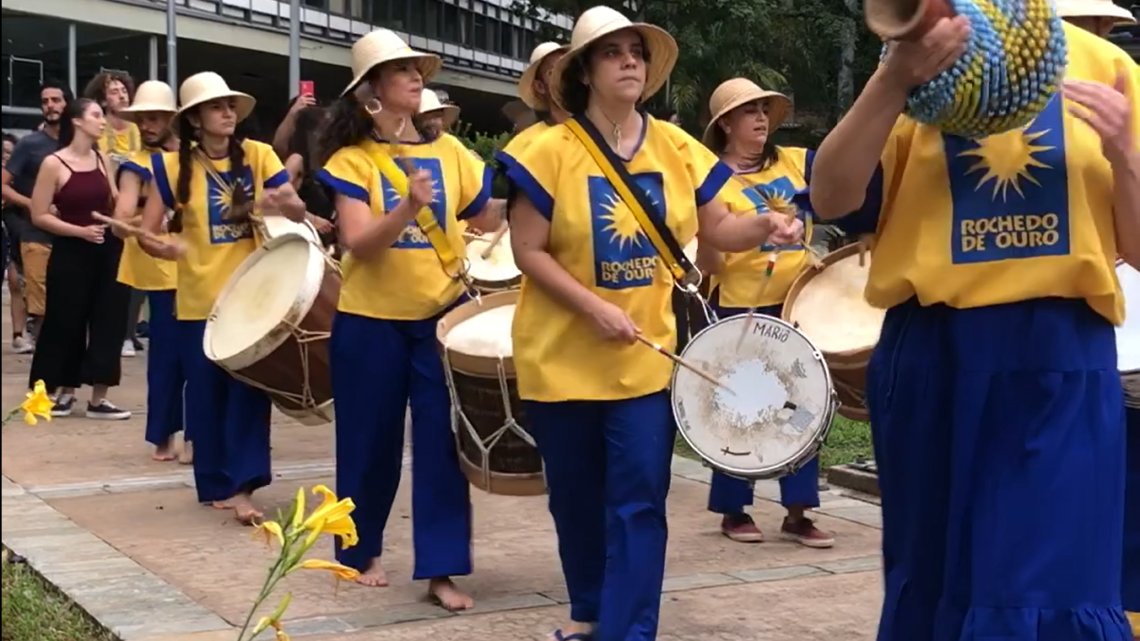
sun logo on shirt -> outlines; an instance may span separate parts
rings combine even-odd
[[[761,190],[761,196],[768,210],[775,213],[792,214],[796,214],[796,209],[789,196],[781,191],[775,191]]]
[[[959,157],[973,156],[978,160],[965,172],[969,174],[984,171],[977,184],[978,191],[993,180],[993,189],[992,198],[1006,200],[1011,187],[1024,199],[1023,181],[1027,181],[1040,187],[1041,183],[1033,176],[1032,168],[1050,169],[1052,167],[1037,158],[1037,154],[1052,150],[1054,147],[1035,144],[1037,139],[1049,133],[1048,129],[1031,133],[1023,128],[986,137],[975,141],[978,147],[960,152]]]
[[[642,232],[639,224],[636,219],[617,195],[613,194],[606,194],[602,207],[606,213],[602,215],[602,219],[608,224],[604,229],[610,236],[610,242],[624,248],[628,245],[640,245]]]
[[[245,188],[243,183],[240,179],[232,182],[224,181],[220,184],[213,184],[214,188],[211,190],[210,197],[212,203],[218,210],[222,212],[222,216],[227,218],[231,215],[234,198],[235,188]]]

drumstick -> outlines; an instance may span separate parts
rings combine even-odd
[[[489,240],[486,248],[480,254],[481,258],[485,260],[489,259],[494,249],[501,241],[509,229],[509,225],[504,220],[500,228],[496,230]]]
[[[128,235],[134,237],[139,237],[156,244],[164,246],[174,246],[180,254],[184,252],[184,248],[179,243],[172,243],[168,240],[154,234],[147,230],[114,218],[108,217],[97,212],[92,212],[93,219],[101,223],[116,227]]]
[[[665,356],[679,366],[690,371],[713,385],[721,387],[727,390],[735,396],[735,393],[727,384],[699,368],[695,365],[685,360],[639,333],[636,336],[638,341],[646,345]]]

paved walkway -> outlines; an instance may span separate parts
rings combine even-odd
[[[151,461],[142,436],[145,407],[144,354],[124,361],[125,378],[112,399],[137,413],[129,422],[103,422],[71,417],[29,428],[17,420],[2,431],[2,542],[126,641],[235,641],[236,631],[268,568],[269,554],[223,512],[196,505],[188,467]],[[833,550],[810,550],[790,543],[734,544],[718,534],[718,519],[705,511],[709,473],[696,462],[677,458],[670,504],[671,543],[659,641],[873,640],[880,600],[878,507],[833,490],[826,491],[817,521],[837,535]],[[567,613],[551,523],[542,498],[508,498],[474,492],[476,573],[463,581],[480,605],[472,612],[454,616],[422,601],[425,585],[410,582],[410,487],[405,481],[390,522],[384,555],[392,586],[381,590],[331,582],[325,573],[298,573],[287,581],[295,596],[284,623],[295,639],[314,641],[541,640]],[[298,485],[332,484],[332,428],[300,426],[283,417],[274,419],[275,484],[257,496],[271,510],[287,507]],[[2,408],[11,407],[23,398],[30,357],[13,355],[6,340],[2,348]],[[774,501],[777,484],[757,483],[756,521],[769,533],[777,530],[782,510]],[[315,554],[329,559],[331,550],[324,546]],[[3,335],[10,336],[5,308]]]

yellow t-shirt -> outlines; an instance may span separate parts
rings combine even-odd
[[[875,307],[890,308],[916,295],[921,305],[945,304],[957,308],[972,308],[1050,297],[1086,299],[1091,308],[1117,325],[1124,321],[1123,297],[1116,276],[1112,169],[1103,154],[1101,139],[1091,127],[1067,112],[1068,105],[1059,94],[1036,119],[1025,128],[974,140],[950,136],[901,116],[892,132],[861,210],[836,222],[849,233],[876,233],[866,298]],[[1140,102],[1140,74],[1135,63],[1119,47],[1066,23],[1069,57],[1067,77],[1113,85],[1119,72],[1126,76],[1127,93],[1133,105]],[[1134,131],[1140,131],[1140,109],[1133,109]]]
[[[499,162],[504,173],[515,163],[517,158],[544,133],[552,127],[544,121],[538,121],[512,137],[502,149],[496,152],[496,158]]]
[[[797,245],[780,248],[771,277],[765,276],[769,255],[778,248],[766,244],[747,252],[726,254],[723,271],[712,279],[712,287],[719,290],[719,303],[722,308],[740,308],[763,307],[782,304],[794,280],[809,265],[809,254],[806,248],[811,232],[811,217],[802,209],[798,209],[798,216],[805,225],[805,240]],[[737,174],[739,180],[731,181],[728,185],[733,195],[729,201],[731,209],[739,215],[750,216],[769,214],[767,202],[791,204],[795,194],[805,188],[810,151],[803,148],[777,147],[777,159],[767,169],[745,174]]]
[[[396,207],[401,199],[371,159],[372,154],[399,154],[394,158],[401,169],[408,159],[420,170],[432,173],[436,193],[431,208],[439,224],[445,231],[454,251],[461,256],[465,246],[459,221],[480,214],[491,196],[491,175],[486,163],[470,153],[455,136],[443,134],[435,141],[424,143],[401,143],[397,148],[386,142],[369,139],[359,144],[338,150],[318,174],[318,179],[341,195],[369,204],[373,218],[382,216]],[[349,252],[342,261],[343,279],[338,309],[343,312],[390,320],[422,320],[436,315],[457,300],[463,293],[462,284],[445,273],[438,254],[413,219],[394,244],[375,258],[368,260],[357,259]]]
[[[677,338],[671,303],[673,278],[634,217],[574,134],[562,124],[549,129],[518,155],[507,174],[514,188],[522,191],[551,222],[549,250],[556,261],[576,280],[603,299],[625,310],[648,338],[672,351]],[[529,279],[524,279],[513,323],[513,352],[520,397],[532,401],[611,400],[634,398],[667,388],[673,367],[670,361],[642,344],[626,345],[601,340],[588,319],[562,305]],[[697,209],[719,195],[732,171],[692,137],[671,124],[647,117],[640,147],[625,167],[665,216],[668,227],[683,247],[697,233]]]
[[[118,281],[138,290],[151,291],[160,291],[177,289],[177,264],[173,261],[158,259],[146,253],[140,246],[136,238],[130,237],[125,240],[118,273]],[[146,188],[153,178],[151,160],[154,150],[145,149],[135,153],[119,167],[120,174],[125,171],[137,175],[140,181],[140,203],[145,202]]]
[[[259,242],[249,221],[242,222],[232,221],[227,218],[236,178],[246,192],[250,203],[260,201],[264,188],[277,188],[289,183],[288,173],[270,145],[247,139],[241,143],[246,160],[239,176],[232,176],[229,158],[210,160],[224,184],[220,184],[208,174],[199,161],[191,160],[190,198],[182,210],[182,230],[180,237],[186,245],[186,252],[178,258],[176,307],[179,320],[203,320],[208,317],[219,293],[235,270],[257,247]],[[171,209],[175,208],[179,173],[179,155],[176,151],[151,156],[155,183],[165,205]]]
[[[137,152],[143,149],[140,132],[135,124],[128,122],[126,130],[120,131],[114,130],[109,121],[97,144],[99,151],[105,155],[116,168],[128,160]]]

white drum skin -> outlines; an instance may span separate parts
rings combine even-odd
[[[1119,368],[1125,393],[1125,403],[1128,407],[1140,409],[1140,272],[1119,260],[1116,270],[1125,299],[1125,323],[1116,329]]]

